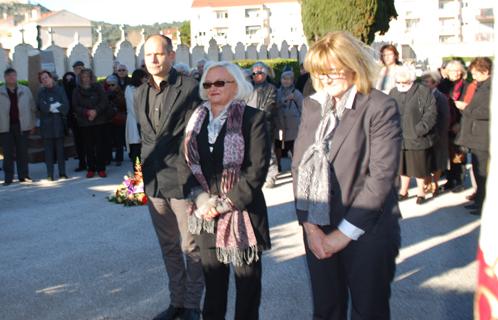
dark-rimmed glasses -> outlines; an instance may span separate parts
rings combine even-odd
[[[233,83],[236,81],[229,81],[217,80],[219,81],[209,82],[204,82],[202,85],[202,86],[204,89],[208,89],[212,87],[214,84],[214,86],[219,88],[224,87],[226,83]]]

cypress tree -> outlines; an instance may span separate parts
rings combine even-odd
[[[348,31],[365,43],[369,44],[373,42],[376,32],[383,34],[389,30],[389,21],[397,16],[394,4],[394,0],[351,0],[347,1],[341,0],[302,0],[302,20],[305,34],[309,43],[312,43],[330,31]]]

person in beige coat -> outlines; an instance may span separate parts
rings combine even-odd
[[[35,126],[35,116],[36,108],[32,94],[28,87],[21,85],[17,83],[17,74],[16,70],[12,68],[8,68],[4,72],[5,85],[0,86],[0,139],[3,151],[3,155],[4,185],[9,185],[13,182],[14,174],[14,154],[16,154],[16,165],[18,178],[20,182],[32,182],[29,176],[28,163],[28,136]]]

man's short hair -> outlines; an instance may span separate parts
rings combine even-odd
[[[17,71],[14,68],[10,67],[6,69],[5,69],[4,73],[4,77],[12,73],[16,73],[17,75]]]
[[[73,68],[78,67],[84,67],[84,63],[81,61],[76,61],[72,66]]]
[[[146,40],[147,41],[152,38],[157,37],[158,37],[163,40],[164,46],[165,49],[168,53],[173,51],[173,47],[172,40],[168,37],[164,35],[160,34],[154,34],[149,36],[148,36]]]

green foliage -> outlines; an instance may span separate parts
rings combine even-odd
[[[179,29],[180,35],[181,43],[188,46],[189,47],[191,47],[191,26],[190,21],[187,21],[183,22]]]
[[[253,64],[259,61],[263,62],[272,69],[274,74],[270,76],[272,77],[274,83],[279,83],[280,79],[280,76],[286,67],[291,67],[294,73],[295,79],[299,76],[300,66],[299,62],[294,59],[287,59],[277,58],[279,59],[256,60],[238,60],[232,61],[241,67],[241,68],[246,69],[251,68]]]
[[[18,80],[17,83],[22,85],[27,86],[29,85],[29,82],[26,80]],[[0,81],[0,86],[4,85],[4,82]]]
[[[0,16],[4,16],[4,12],[8,16],[14,16],[14,23],[16,24],[24,21],[25,13],[31,14],[32,9],[39,7],[42,14],[50,11],[48,9],[38,4],[36,5],[11,2],[9,3],[0,3]]]
[[[383,34],[389,30],[389,22],[392,18],[396,18],[397,14],[394,5],[394,0],[353,0],[349,1],[337,0],[302,0],[302,19],[304,31],[309,43],[313,43],[329,32],[334,31],[349,31],[356,37],[365,43],[369,44],[373,42],[376,32]]]

